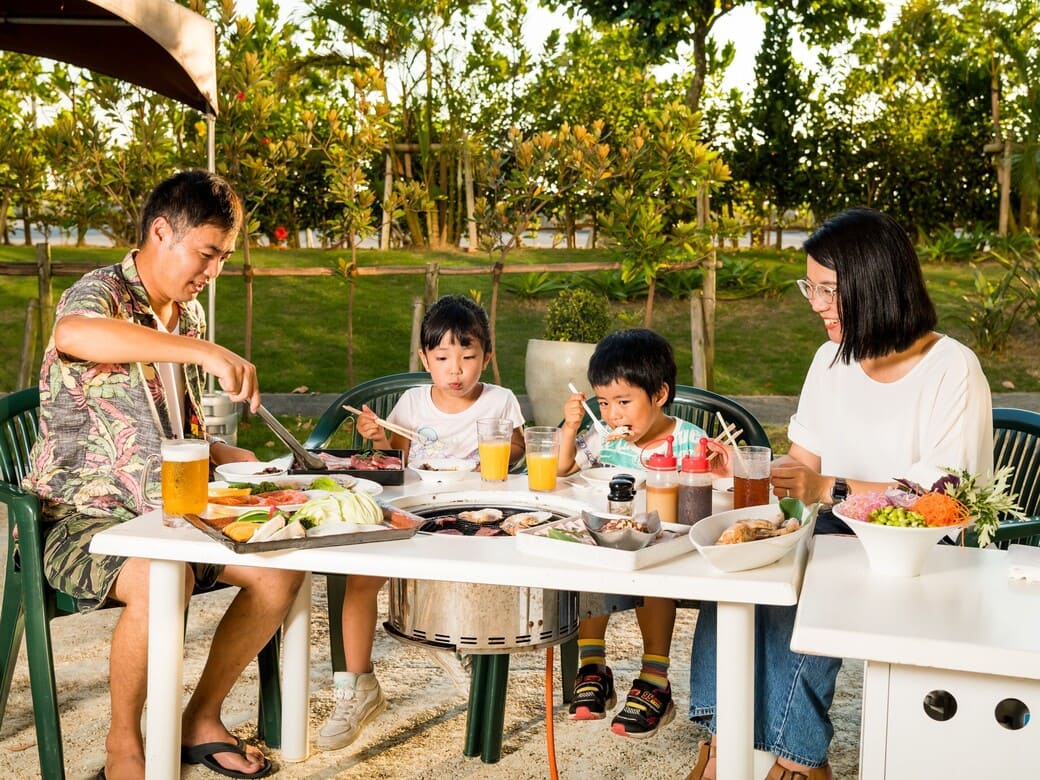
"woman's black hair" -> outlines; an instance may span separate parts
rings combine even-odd
[[[462,295],[445,295],[440,298],[428,309],[421,326],[420,341],[424,351],[431,351],[440,345],[445,335],[450,333],[455,342],[464,347],[468,347],[474,341],[478,342],[485,354],[490,354],[492,350],[489,321],[485,310],[472,299]]]
[[[189,169],[178,173],[158,184],[149,195],[143,208],[140,229],[142,243],[146,240],[150,226],[156,218],[163,217],[169,222],[178,241],[190,229],[205,226],[214,226],[223,231],[236,233],[241,229],[244,219],[243,207],[240,199],[227,180],[215,173],[200,169]]]
[[[907,349],[919,338],[935,328],[937,314],[926,288],[919,261],[909,236],[893,218],[874,209],[858,207],[846,210],[830,218],[804,242],[803,249],[813,260],[836,272],[842,332],[842,339],[835,359],[846,363],[884,356]]]
[[[673,351],[668,341],[652,330],[641,328],[632,328],[611,333],[599,341],[589,362],[587,378],[592,387],[606,386],[617,380],[622,380],[645,391],[651,399],[663,387],[668,386],[667,404],[675,399],[677,370]]]

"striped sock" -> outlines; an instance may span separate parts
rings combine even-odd
[[[639,678],[659,688],[663,689],[667,687],[668,683],[668,672],[670,664],[670,658],[667,656],[644,654],[642,657],[642,667],[639,676]]]
[[[588,665],[606,666],[605,649],[605,639],[578,639],[579,661],[579,668]]]

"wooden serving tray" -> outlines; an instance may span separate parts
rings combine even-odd
[[[411,538],[426,520],[414,515],[414,524],[408,527],[400,528],[384,523],[375,530],[350,532],[348,533],[259,542],[238,542],[225,535],[222,531],[211,526],[201,516],[188,514],[186,518],[192,525],[212,539],[220,543],[237,553],[256,553],[292,549],[330,547]],[[403,511],[395,508],[393,512],[399,516]],[[391,511],[383,506],[385,516]]]

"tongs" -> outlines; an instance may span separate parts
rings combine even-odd
[[[327,471],[328,467],[322,459],[313,453],[305,449],[301,443],[290,433],[264,405],[260,404],[257,410],[259,416],[271,430],[290,450],[299,463],[306,469],[314,471]]]

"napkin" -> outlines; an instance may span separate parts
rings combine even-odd
[[[1009,579],[1024,580],[1030,582],[1040,582],[1040,548],[1019,544],[1011,544],[1008,548]]]

